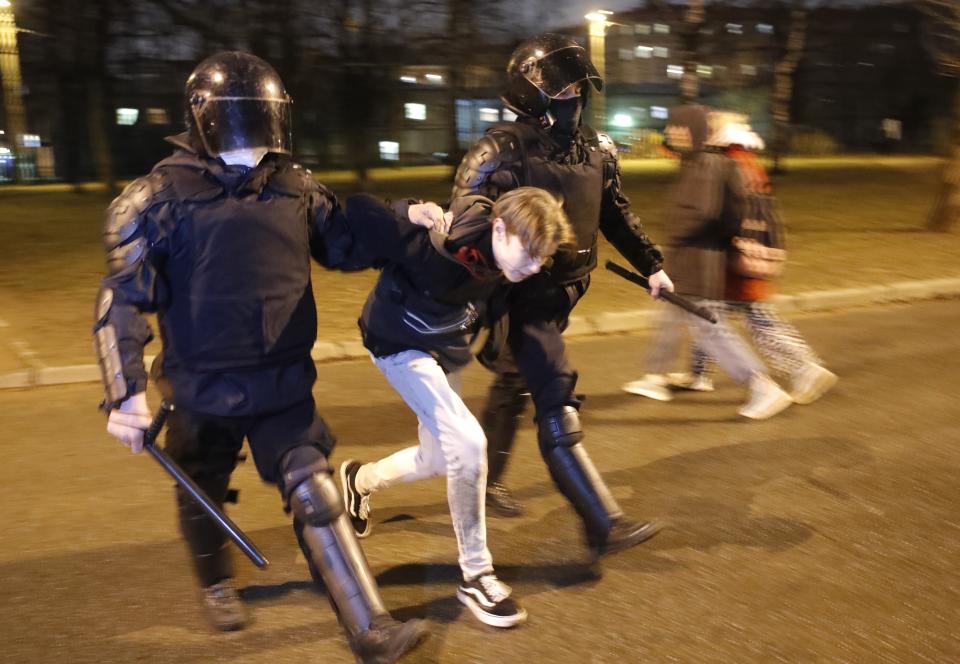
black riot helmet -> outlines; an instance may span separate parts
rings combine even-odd
[[[551,101],[559,96],[572,85],[588,80],[598,93],[603,87],[603,80],[587,56],[585,49],[569,37],[552,33],[546,33],[523,42],[513,52],[507,66],[508,83],[507,90],[502,99],[511,110],[518,114],[539,117],[545,114]]]
[[[187,80],[185,88],[185,106],[186,122],[192,143],[212,157],[218,157],[223,153],[238,150],[265,148],[268,152],[292,154],[291,119],[291,100],[277,72],[265,61],[253,55],[237,51],[230,51],[216,54],[204,60],[196,67]]]

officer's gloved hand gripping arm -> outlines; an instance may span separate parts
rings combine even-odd
[[[658,297],[660,290],[674,291],[674,285],[663,268],[663,256],[661,252],[644,231],[640,220],[630,209],[630,202],[622,189],[621,172],[616,147],[608,136],[600,134],[600,145],[605,154],[605,180],[601,211],[600,230],[616,249],[630,262],[632,266],[648,278],[651,296]]]
[[[143,433],[152,419],[145,397],[147,375],[143,360],[143,348],[154,336],[142,313],[156,311],[158,306],[159,280],[157,269],[164,259],[167,249],[167,229],[171,227],[173,216],[170,205],[163,197],[168,185],[163,174],[155,173],[132,182],[112,203],[107,211],[104,231],[107,271],[98,294],[95,309],[94,346],[106,392],[102,406],[109,414],[107,431],[136,453],[142,451]]]

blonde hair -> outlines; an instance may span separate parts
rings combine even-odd
[[[520,187],[501,195],[494,203],[492,209],[492,217],[502,219],[509,234],[518,235],[526,251],[534,258],[549,258],[562,246],[574,245],[575,237],[561,200],[545,190],[533,187]]]

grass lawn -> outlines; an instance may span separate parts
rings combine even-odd
[[[793,161],[790,174],[774,179],[789,229],[789,267],[781,285],[784,293],[890,283],[902,280],[960,276],[960,234],[930,234],[922,229],[936,187],[940,161],[928,158],[872,158],[844,157],[820,160],[810,159]],[[90,336],[94,298],[104,266],[100,239],[103,211],[110,199],[101,192],[70,193],[52,188],[27,191],[19,188],[0,192],[0,241],[4,250],[0,268],[0,319],[8,324],[0,329],[0,355],[15,341],[27,342],[46,365],[91,363]],[[320,315],[320,338],[338,341],[357,338],[355,321],[375,273],[344,275],[314,270],[314,284]],[[654,240],[661,236],[662,206],[675,166],[666,161],[624,163],[626,191]],[[375,173],[374,193],[395,197],[406,195],[443,200],[449,194],[448,170],[442,169]],[[636,288],[599,269],[590,292],[577,309],[579,315],[647,306],[648,301]],[[345,176],[332,174],[335,190],[343,197],[355,187]],[[602,247],[601,260],[617,255],[609,246]],[[0,363],[0,372],[15,369]]]

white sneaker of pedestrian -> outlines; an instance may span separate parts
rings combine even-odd
[[[708,376],[704,374],[695,374],[688,372],[682,372],[680,373],[671,373],[667,374],[667,380],[669,385],[675,388],[694,391],[707,392],[714,391],[714,387],[712,379]]]
[[[819,399],[837,383],[838,376],[825,368],[814,363],[807,363],[793,375],[791,387],[791,397],[795,403],[804,405],[809,404]]]
[[[792,402],[790,395],[779,387],[779,385],[766,375],[756,374],[751,378],[749,385],[750,389],[750,400],[737,412],[742,416],[757,420],[767,419],[787,408]]]
[[[636,394],[660,401],[672,401],[673,395],[666,385],[668,385],[667,376],[663,374],[646,374],[643,378],[629,382],[623,385],[622,390],[632,394]]]

